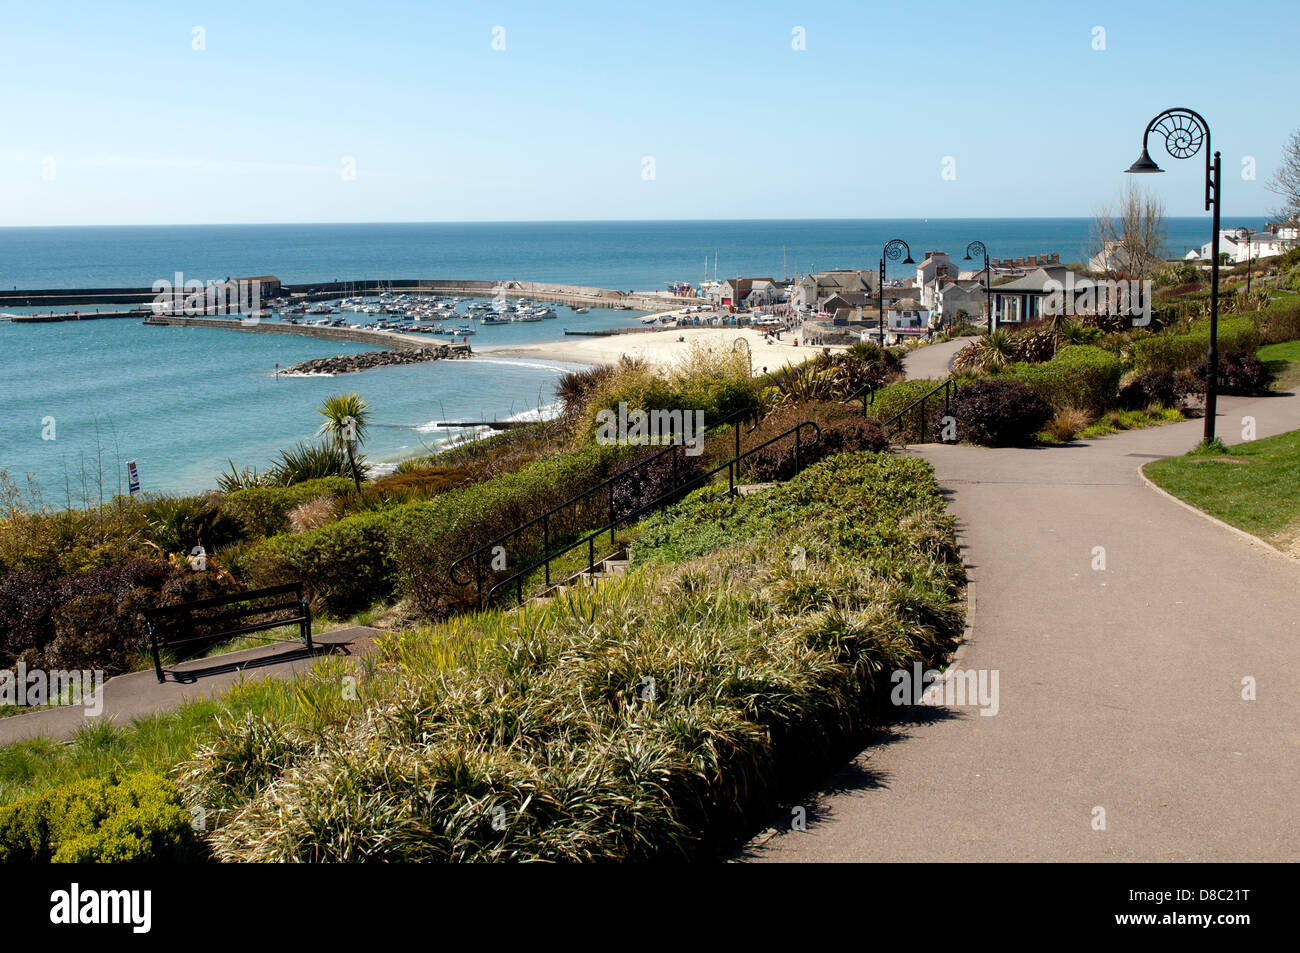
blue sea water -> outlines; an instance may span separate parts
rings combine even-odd
[[[56,324],[18,325],[0,320],[0,467],[16,477],[30,474],[51,503],[80,499],[86,475],[93,498],[118,491],[127,459],[137,461],[145,490],[186,492],[209,488],[230,458],[239,466],[266,466],[280,449],[313,436],[318,420],[314,409],[327,394],[356,389],[372,404],[376,426],[366,448],[371,460],[390,462],[432,446],[447,434],[432,427],[437,421],[500,419],[550,403],[564,365],[488,358],[382,368],[338,378],[276,378],[273,369],[314,357],[355,352],[366,348],[292,336],[243,334],[221,330],[144,327],[132,318]],[[1091,221],[1087,219],[915,220],[286,225],[45,228],[0,228],[0,288],[146,287],[179,271],[198,279],[274,274],[287,283],[358,279],[446,278],[540,280],[639,290],[663,289],[665,282],[695,281],[720,274],[780,277],[820,269],[877,266],[882,242],[899,236],[908,242],[917,261],[925,251],[942,248],[959,260],[968,241],[981,240],[995,258],[1057,251],[1064,262],[1086,258]],[[560,308],[558,320],[478,329],[475,346],[534,343],[561,337],[565,329],[627,326],[629,314],[596,309],[584,316]],[[1209,218],[1169,219],[1168,248],[1172,255],[1209,240]],[[909,269],[893,264],[889,273],[902,275]]]

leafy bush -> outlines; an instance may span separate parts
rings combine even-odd
[[[1179,334],[1163,332],[1136,340],[1132,347],[1134,364],[1137,370],[1164,370],[1175,371],[1193,367],[1206,356],[1209,344],[1209,321],[1193,323],[1191,333]],[[1252,350],[1259,344],[1259,334],[1253,321],[1247,317],[1220,318],[1218,332],[1220,351]]]
[[[958,388],[950,404],[950,413],[956,420],[958,440],[987,446],[1017,446],[1029,444],[1052,416],[1052,409],[1043,398],[1026,384],[1011,378],[978,379]],[[943,407],[936,412],[935,431],[941,430]]]
[[[83,779],[61,788],[39,792],[0,808],[0,863],[79,863],[176,862],[200,859],[203,852],[193,830],[190,814],[182,805],[174,783],[151,772],[134,772],[108,780]]]
[[[1217,379],[1218,393],[1227,395],[1258,396],[1268,393],[1274,378],[1274,372],[1250,351],[1223,352],[1220,356]],[[1208,359],[1197,365],[1193,370],[1193,375],[1200,386],[1205,387],[1208,374]]]
[[[184,575],[210,577],[201,582],[215,585],[215,574],[179,573],[166,563],[142,560],[55,580],[29,571],[12,572],[0,580],[0,658],[7,667],[22,659],[31,667],[74,669],[103,669],[110,675],[130,670],[139,662],[145,651],[144,625],[139,612],[151,606],[183,601],[182,588],[198,584],[182,580]]]
[[[473,467],[466,465],[444,466],[426,465],[413,467],[375,480],[364,488],[362,496],[371,501],[397,501],[406,502],[428,498],[451,489],[490,477],[492,473],[485,467]]]
[[[245,536],[251,539],[273,536],[289,530],[289,513],[296,507],[315,499],[325,498],[337,501],[353,492],[352,482],[344,477],[328,477],[296,484],[290,487],[252,487],[227,493],[221,503],[222,510],[239,524]]]
[[[833,454],[851,451],[885,451],[890,445],[888,436],[879,420],[873,417],[863,417],[861,405],[855,403],[851,405],[836,401],[826,401],[781,407],[767,416],[753,433],[744,435],[742,446],[745,450],[758,446],[805,421],[816,423],[822,430],[819,438],[811,428],[803,428],[798,446],[800,467],[806,467]],[[747,479],[756,482],[768,482],[788,479],[796,473],[796,437],[792,434],[784,439],[751,454],[742,464]]]
[[[1157,269],[1154,275],[1154,285],[1158,288],[1162,288],[1185,285],[1198,280],[1199,274],[1197,266],[1189,261],[1179,261]]]
[[[942,383],[936,379],[914,379],[898,382],[875,392],[873,401],[868,408],[868,414],[884,424],[911,404]]]
[[[694,341],[689,351],[675,367],[666,371],[639,361],[624,359],[596,382],[585,402],[583,412],[575,426],[575,434],[583,442],[596,431],[598,412],[605,410],[617,411],[620,403],[625,403],[630,410],[703,410],[707,421],[713,424],[735,412],[756,406],[758,397],[758,385],[750,375],[750,358],[747,353],[726,348],[715,348]]]
[[[597,484],[611,474],[617,464],[642,451],[639,447],[593,445],[583,450],[536,461],[513,473],[500,475],[490,481],[444,494],[415,508],[396,530],[391,553],[399,591],[424,616],[440,616],[454,607],[471,605],[476,597],[475,585],[458,586],[447,576],[450,565],[455,559],[497,538]],[[553,542],[580,530],[601,525],[607,519],[608,497],[601,492],[550,517],[545,528]],[[544,527],[539,524],[505,542],[508,575],[535,557],[543,545]],[[489,571],[484,560],[484,588],[502,576]],[[462,567],[462,578],[473,578],[473,565]]]
[[[619,471],[628,475],[613,484],[611,500],[615,517],[621,519],[654,502],[667,494],[702,475],[705,471],[701,455],[688,455],[683,447],[672,453],[655,458],[663,450],[656,448],[643,455],[642,459]]]
[[[1284,303],[1274,305],[1259,312],[1253,316],[1259,339],[1258,344],[1265,345],[1300,339],[1300,303]]]
[[[1176,376],[1168,370],[1154,370],[1142,373],[1120,389],[1118,397],[1119,406],[1125,410],[1140,410],[1155,404],[1171,407],[1176,405],[1182,395],[1182,389]]]
[[[382,510],[359,512],[312,530],[269,537],[243,555],[239,567],[253,585],[268,586],[297,581],[305,583],[312,596],[333,612],[345,616],[365,608],[394,592],[395,578],[390,546],[396,528],[429,504],[416,502]]]
[[[1077,408],[1097,413],[1112,405],[1115,401],[1122,369],[1120,361],[1110,353],[1100,348],[1086,345],[1072,345],[1061,348],[1051,360],[1039,364],[1017,363],[1005,369],[1005,375],[1028,385],[1055,410]]]

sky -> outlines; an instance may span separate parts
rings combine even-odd
[[[0,24],[0,226],[201,223],[1087,216],[1122,190],[1148,120],[1167,107],[1189,106],[1206,116],[1224,167],[1223,216],[1259,216],[1278,205],[1266,186],[1290,132],[1300,126],[1300,59],[1293,50],[1300,5],[1266,0],[1235,8],[1201,2],[799,3],[601,2],[244,2],[6,2]],[[1166,174],[1141,179],[1164,199],[1168,215],[1203,215],[1203,157],[1176,161],[1152,147]]]

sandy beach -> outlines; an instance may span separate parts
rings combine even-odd
[[[782,331],[782,341],[767,341],[764,334],[751,328],[690,327],[592,337],[580,336],[568,337],[560,341],[521,346],[474,348],[474,355],[559,361],[591,365],[615,363],[623,354],[668,368],[689,355],[693,342],[699,341],[711,346],[732,347],[737,339],[748,341],[753,357],[753,369],[755,374],[804,361],[821,349],[793,345],[800,335]]]

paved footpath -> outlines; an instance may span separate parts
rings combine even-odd
[[[125,727],[135,719],[176,708],[188,701],[217,695],[241,681],[265,678],[290,679],[308,669],[317,660],[326,656],[356,657],[367,653],[377,630],[362,626],[354,626],[313,634],[314,652],[308,654],[299,641],[276,642],[202,659],[196,659],[165,668],[166,681],[159,683],[153,670],[134,672],[108,679],[97,694],[103,698],[97,706],[93,695],[89,705],[70,705],[0,718],[0,746],[38,736],[67,740],[90,721],[104,719]]]
[[[975,707],[913,708],[908,719],[809,797],[807,830],[760,836],[744,852],[749,859],[778,861],[1293,861],[1300,857],[1300,827],[1295,818],[1300,789],[1300,562],[1267,550],[1176,504],[1145,485],[1136,470],[1149,459],[1183,453],[1198,442],[1204,422],[1197,420],[1060,447],[998,450],[934,444],[915,449],[933,463],[958,527],[974,595],[973,634],[957,653],[955,668],[997,670],[999,711],[984,717]],[[1242,416],[1255,416],[1260,437],[1300,428],[1300,395],[1259,399],[1221,398],[1218,430],[1227,443],[1239,442]],[[1242,700],[1244,677],[1257,682],[1257,701]],[[1105,548],[1105,571],[1094,570],[1094,546]],[[1105,830],[1093,829],[1097,808],[1104,809]]]

